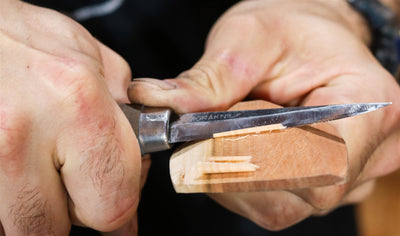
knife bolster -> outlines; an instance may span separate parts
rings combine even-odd
[[[169,122],[172,111],[168,108],[160,108],[146,107],[142,107],[139,118],[138,138],[141,148],[142,154],[150,153],[170,149],[172,145],[168,143],[169,126]]]

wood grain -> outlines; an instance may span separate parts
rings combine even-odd
[[[172,182],[176,191],[181,193],[198,192],[228,192],[251,191],[260,191],[282,189],[290,189],[323,186],[342,183],[346,180],[348,169],[347,153],[344,141],[340,138],[334,128],[328,124],[316,124],[318,125],[307,126],[276,131],[268,131],[257,133],[244,134],[215,138],[202,141],[189,143],[182,147],[173,154],[170,160],[170,170]],[[251,163],[260,167],[250,172],[204,174],[197,167],[197,162],[206,162],[214,156],[252,156]],[[277,107],[276,105],[263,101],[252,101],[240,103],[234,106],[231,110],[257,109]]]
[[[356,212],[359,230],[359,236],[399,236],[400,234],[400,181],[400,169],[392,174],[379,178],[376,182],[374,190],[370,196],[362,202],[357,205]]]

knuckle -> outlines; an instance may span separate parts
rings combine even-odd
[[[104,81],[101,80],[102,71],[96,71],[99,67],[94,67],[70,58],[59,58],[59,61],[54,62],[49,68],[48,70],[50,74],[48,80],[51,85],[50,89],[54,95],[55,101],[60,107],[64,107],[63,112],[66,112],[65,115],[72,115],[78,120],[84,121],[87,120],[94,120],[89,117],[100,115],[102,114],[93,114],[98,110],[102,110],[98,108],[101,106],[106,107],[104,103],[100,102],[108,98],[106,93],[105,86],[101,85]]]
[[[132,217],[132,210],[124,206],[124,208],[120,207],[116,207],[111,209],[108,214],[105,214],[104,217],[99,220],[97,225],[95,228],[99,229],[101,231],[107,231],[114,230],[119,227],[127,220]]]
[[[244,35],[251,34],[249,35],[255,34],[259,34],[260,30],[264,28],[265,26],[263,18],[259,17],[259,14],[248,14],[248,12],[244,11],[235,11],[237,12],[233,12],[229,15],[230,16],[225,18],[225,22],[223,22],[227,28],[228,26],[229,28],[230,29],[235,30],[240,32],[240,34],[247,33]]]
[[[297,211],[293,209],[293,205],[278,204],[278,206],[276,205],[272,207],[276,209],[274,211],[269,213],[270,214],[262,214],[262,215],[258,217],[258,224],[262,227],[269,230],[274,231],[278,231],[286,228],[289,227],[299,221],[299,217],[301,217]]]
[[[25,154],[26,149],[29,144],[29,135],[31,128],[31,121],[27,118],[27,116],[20,111],[17,111],[16,108],[12,108],[4,106],[2,106],[0,110],[0,167],[4,173],[8,174],[17,173],[22,165]]]
[[[213,110],[224,109],[228,108],[230,104],[229,100],[231,97],[228,90],[224,91],[225,85],[224,83],[226,79],[224,77],[222,69],[210,61],[206,62],[203,61],[202,63],[198,63],[195,67],[187,71],[182,73],[178,78],[185,83],[189,85],[197,91],[201,96],[196,97],[198,104],[202,104],[201,110]]]
[[[264,196],[264,202],[262,207],[258,203],[252,207],[250,218],[256,223],[262,227],[266,229],[274,231],[281,230],[293,225],[303,219],[309,216],[314,210],[310,205],[304,202],[304,200],[297,196],[292,193],[283,191],[278,191],[276,192],[270,192]]]
[[[337,207],[338,205],[342,200],[346,193],[347,189],[346,185],[344,184],[345,185],[341,185],[326,187],[318,189],[314,189],[308,190],[306,195],[303,199],[315,208],[321,211],[324,211],[333,209]]]
[[[266,229],[273,231],[279,231],[291,226],[291,222],[290,224],[287,220],[282,220],[281,217],[272,217],[264,218],[266,217],[262,218],[261,217],[261,221],[260,226]]]
[[[213,69],[212,67],[208,66],[201,66],[201,65],[197,67],[187,73],[190,78],[194,78],[193,82],[195,82],[198,86],[199,84],[198,88],[209,94],[214,96],[218,95],[218,93],[220,89],[217,82],[216,78],[219,78],[218,72]]]
[[[103,214],[90,215],[86,215],[85,219],[90,219],[86,225],[97,230],[102,231],[109,231],[114,230],[122,225],[127,220],[131,218],[138,205],[138,196],[125,199],[119,199],[112,204],[108,204],[108,208],[103,208],[102,212],[107,212]],[[91,212],[98,212],[98,205],[96,210]]]
[[[118,226],[131,215],[137,206],[139,186],[138,187],[139,177],[127,171],[128,167],[126,167],[123,159],[126,151],[122,144],[119,133],[122,131],[118,127],[117,121],[110,121],[104,120],[103,123],[99,123],[89,128],[94,132],[81,144],[84,148],[80,155],[83,160],[79,166],[79,170],[88,180],[88,188],[92,191],[98,193],[93,200],[93,204],[88,204],[85,202],[77,202],[78,210],[86,214],[84,218],[88,220],[88,225],[96,229],[103,231],[111,230]],[[92,212],[98,212],[99,207],[108,214],[100,214],[92,215]],[[87,209],[93,209],[92,211]]]
[[[102,73],[100,65],[98,68],[97,75],[95,69],[90,66],[76,59],[69,57],[56,57],[58,58],[53,58],[52,63],[48,66],[47,70],[49,74],[48,79],[51,86],[57,93],[61,93],[62,97],[73,98],[72,100],[76,100],[76,98],[80,96],[84,96],[89,97],[95,95],[94,91],[96,91],[96,84],[98,83],[99,77]]]

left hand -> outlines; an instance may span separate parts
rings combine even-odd
[[[345,141],[348,150],[349,166],[349,177],[347,183],[340,185],[291,191],[274,191],[270,192],[215,194],[210,196],[227,208],[246,217],[265,228],[275,230],[286,228],[312,215],[324,214],[342,205],[360,201],[371,190],[373,180],[379,176],[385,175],[400,167],[399,147],[400,131],[399,117],[400,113],[400,88],[394,79],[376,60],[368,49],[369,33],[363,18],[350,8],[344,0],[325,1],[321,0],[298,1],[290,0],[259,0],[257,1],[243,1],[232,8],[219,19],[209,35],[204,55],[193,67],[176,78],[162,81],[150,79],[138,79],[132,83],[130,91],[130,101],[151,106],[168,106],[179,112],[187,112],[225,109],[247,97],[267,100],[285,106],[297,106],[367,102],[394,102],[389,107],[364,115],[332,122]]]
[[[62,14],[52,10],[36,6],[17,0],[0,0],[0,203],[0,234],[13,235],[68,235],[72,224],[82,225],[101,231],[111,231],[121,226],[135,214],[139,198],[139,186],[141,162],[139,145],[126,117],[118,106],[116,102],[128,102],[127,90],[131,79],[131,72],[127,62],[113,51],[95,39],[89,32],[76,22]]]

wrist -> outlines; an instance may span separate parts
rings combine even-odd
[[[396,74],[398,70],[398,39],[399,29],[395,13],[380,1],[378,0],[346,0],[356,11],[360,12],[367,21],[372,34],[372,39],[371,50],[376,58],[387,70],[393,74]]]

